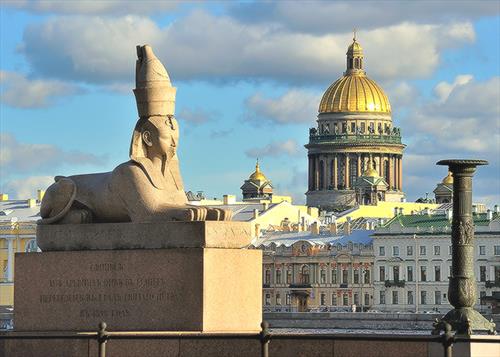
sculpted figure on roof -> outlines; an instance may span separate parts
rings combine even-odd
[[[44,224],[122,222],[230,220],[232,215],[231,211],[215,208],[210,208],[188,205],[179,168],[177,149],[179,138],[179,127],[174,115],[176,88],[172,86],[167,71],[155,55],[149,45],[137,46],[136,79],[135,94],[139,116],[132,137],[130,148],[130,161],[120,164],[112,172],[77,175],[67,177],[59,176],[55,178],[55,183],[48,188],[41,204],[40,212],[42,219],[37,223]]]

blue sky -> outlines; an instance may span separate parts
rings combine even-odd
[[[344,71],[345,53],[355,27],[364,50],[367,74],[384,88],[391,102],[395,125],[400,126],[407,147],[404,158],[404,188],[410,201],[431,192],[446,173],[444,168],[434,165],[442,158],[469,157],[488,159],[491,165],[479,168],[475,181],[475,199],[490,205],[500,203],[499,157],[500,153],[500,5],[497,1],[347,2],[203,2],[187,3],[148,1],[137,2],[127,1],[1,1],[0,17],[0,190],[18,198],[26,198],[50,183],[53,176],[112,170],[119,163],[128,160],[128,146],[137,115],[132,89],[134,84],[135,45],[149,43],[165,65],[177,90],[176,114],[181,126],[180,159],[186,190],[204,191],[207,197],[219,197],[226,193],[240,195],[239,187],[253,170],[257,155],[264,173],[273,181],[276,194],[289,194],[302,203],[307,186],[307,161],[304,146],[308,139],[308,128],[314,126],[321,94]]]

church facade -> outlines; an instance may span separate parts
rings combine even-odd
[[[368,172],[381,178],[386,186],[378,200],[389,201],[400,201],[404,198],[402,160],[405,146],[401,140],[400,129],[393,126],[390,103],[382,88],[367,76],[364,70],[364,57],[362,48],[355,37],[347,52],[347,62],[345,74],[333,83],[325,92],[320,103],[317,126],[309,130],[309,142],[305,146],[308,151],[308,178],[307,205],[332,210],[342,210],[365,202],[358,202],[361,198],[366,199],[366,187],[358,187],[358,184],[367,180],[359,180]]]

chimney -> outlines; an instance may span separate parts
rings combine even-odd
[[[496,213],[500,213],[500,207],[498,205],[494,205],[494,212]]]
[[[379,218],[378,221],[378,225],[379,227],[383,225],[384,223],[384,219],[383,218]]]
[[[351,233],[351,225],[350,220],[347,220],[344,224],[344,235],[350,235]]]
[[[254,234],[255,232],[255,236],[257,239],[260,235],[260,224],[256,223],[258,224],[255,224],[254,229],[255,229]]]
[[[234,195],[223,195],[223,204],[226,205],[234,204],[236,201],[236,199]]]
[[[4,193],[0,193],[0,201],[8,201],[9,199],[8,194]]]
[[[263,205],[263,211],[265,211],[269,209],[269,202],[264,202]]]
[[[370,230],[371,224],[371,222],[367,221],[365,223],[365,228],[366,230]]]
[[[311,224],[310,228],[311,232],[311,234],[315,235],[319,235],[320,233],[319,225],[318,222],[313,222],[315,223]]]
[[[402,215],[403,215],[403,209],[401,206],[399,209],[399,214]]]
[[[453,215],[453,211],[451,209],[447,209],[445,212],[446,217],[450,222],[452,219]]]
[[[258,209],[254,209],[253,213],[253,217],[254,219],[258,218],[259,214],[259,210]]]
[[[372,221],[370,223],[370,230],[374,230],[375,228],[375,223],[376,222]]]
[[[40,202],[41,202],[45,194],[45,190],[38,189],[37,192],[37,201]]]
[[[336,235],[337,235],[338,231],[337,229],[337,225],[336,222],[333,222],[329,224],[329,229],[331,234]]]
[[[398,214],[398,207],[395,207],[394,210],[394,216],[397,216]]]
[[[487,220],[490,221],[491,221],[493,217],[493,213],[489,208],[486,213]]]
[[[31,198],[27,200],[27,204],[29,208],[30,208],[36,207],[36,200],[32,198]]]
[[[477,214],[478,213],[478,209],[477,205],[474,205],[472,206],[473,214]]]

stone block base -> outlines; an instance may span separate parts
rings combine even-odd
[[[139,330],[162,331],[252,332],[259,331],[262,318],[262,252],[258,250],[203,248],[178,248],[172,249],[112,250],[29,253],[16,253],[14,304],[14,330],[19,331],[94,331],[100,321],[106,322],[109,330],[135,331]]]

